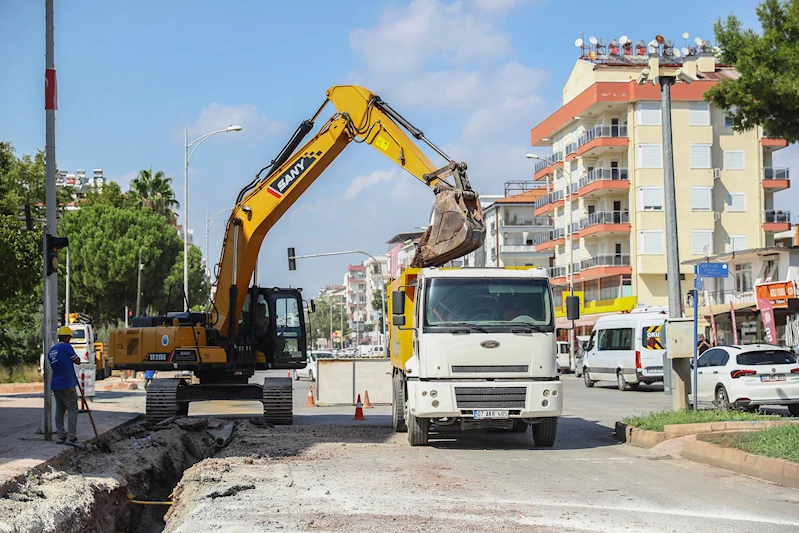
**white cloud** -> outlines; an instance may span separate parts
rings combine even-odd
[[[132,171],[127,173],[126,173],[119,177],[112,178],[108,181],[113,181],[119,184],[122,192],[126,192],[129,188],[130,182],[138,176],[138,171]]]
[[[474,4],[475,8],[489,14],[505,14],[519,6],[531,2],[531,0],[470,0],[471,3]]]
[[[372,187],[378,183],[392,181],[396,176],[396,169],[392,169],[388,171],[382,170],[377,170],[365,175],[355,177],[342,195],[346,200],[352,200],[361,192]]]
[[[196,121],[185,126],[189,131],[191,138],[234,125],[242,126],[242,131],[234,134],[253,136],[276,135],[284,133],[285,129],[284,124],[272,120],[258,110],[256,106],[251,104],[239,105],[221,105],[217,103],[212,103],[202,110]]]

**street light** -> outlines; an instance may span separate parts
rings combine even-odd
[[[206,209],[206,225],[205,246],[206,268],[208,268],[210,257],[209,240],[209,236],[210,228],[214,221],[221,215],[234,209],[235,208],[230,207],[222,210],[208,217],[208,209]]]
[[[188,311],[188,210],[188,166],[191,158],[200,144],[212,136],[221,133],[237,131],[241,131],[241,126],[236,125],[232,125],[227,128],[211,132],[201,136],[190,143],[188,141],[188,130],[184,128],[184,217],[183,226],[184,248],[184,311]],[[190,154],[188,148],[194,146]]]
[[[571,172],[566,172],[565,163],[562,168],[557,162],[551,160],[534,154],[526,154],[527,159],[534,159],[546,162],[562,172],[567,180],[564,196],[568,196],[568,224],[566,234],[566,244],[569,256],[569,260],[567,270],[570,296],[574,296],[574,287],[573,272],[574,268],[573,257],[573,244],[572,240],[573,226],[573,221],[571,185]],[[569,344],[570,364],[573,364],[574,358],[574,321],[572,320],[571,328],[569,331]],[[547,180],[547,193],[549,196],[549,180]]]

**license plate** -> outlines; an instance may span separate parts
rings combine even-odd
[[[763,382],[775,382],[786,381],[786,379],[785,375],[761,375],[760,377],[760,381]]]
[[[473,413],[474,419],[509,419],[509,410],[475,410]]]
[[[647,369],[647,373],[652,374],[662,375],[663,374],[663,370],[659,368],[657,369]]]

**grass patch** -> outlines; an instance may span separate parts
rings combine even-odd
[[[799,463],[799,424],[785,425],[753,432],[709,434],[699,436],[700,440],[723,446],[740,449],[753,454],[786,460]]]
[[[37,365],[19,365],[10,368],[4,367],[0,367],[0,383],[21,383],[42,382],[43,378],[40,373]]]
[[[780,415],[770,415],[731,410],[730,411],[708,410],[693,411],[689,408],[677,411],[663,410],[640,416],[632,416],[624,418],[623,422],[640,429],[654,431],[663,431],[665,425],[736,421],[769,420],[781,419]]]

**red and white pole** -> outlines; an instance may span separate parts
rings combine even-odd
[[[82,390],[81,399],[81,410],[86,411],[87,408],[85,398],[85,385],[85,371],[81,370],[81,392]]]

